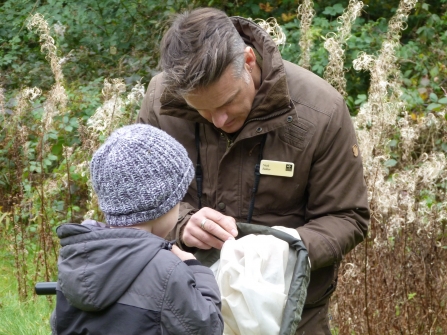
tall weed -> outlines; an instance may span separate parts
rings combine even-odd
[[[0,193],[0,213],[1,233],[14,257],[15,263],[18,294],[21,300],[25,301],[32,293],[32,288],[37,281],[50,281],[56,278],[58,244],[56,240],[55,229],[59,224],[66,222],[78,222],[86,213],[89,218],[102,219],[89,183],[88,164],[92,154],[112,131],[119,126],[133,122],[136,117],[136,110],[144,92],[143,86],[138,82],[125,97],[126,87],[122,79],[105,79],[102,92],[104,100],[92,115],[87,116],[72,111],[62,72],[62,61],[46,20],[42,15],[37,13],[30,18],[27,27],[38,34],[41,45],[41,49],[49,63],[54,77],[54,83],[48,92],[43,92],[38,88],[23,88],[16,99],[16,104],[8,114],[2,107],[0,118],[2,127],[6,131],[0,136],[1,170],[0,186],[5,192]],[[33,259],[32,264],[28,262],[29,258]]]
[[[447,286],[446,281],[447,259],[446,245],[447,201],[445,194],[447,183],[446,155],[435,143],[444,138],[447,132],[447,122],[444,113],[428,113],[422,117],[413,120],[401,97],[402,86],[397,57],[401,32],[408,16],[416,4],[415,0],[402,0],[395,14],[389,22],[387,33],[377,56],[361,53],[354,62],[354,69],[369,71],[371,80],[367,101],[362,105],[358,114],[354,119],[362,154],[372,216],[369,235],[366,242],[347,257],[340,275],[340,286],[333,301],[333,314],[340,334],[443,334],[447,332],[447,315],[444,310],[447,300]]]

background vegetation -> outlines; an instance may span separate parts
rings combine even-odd
[[[447,1],[380,0],[327,0],[315,2],[308,0],[289,0],[262,2],[247,0],[232,1],[120,0],[46,1],[6,0],[0,6],[0,125],[0,248],[2,275],[0,282],[0,333],[13,334],[48,333],[47,319],[54,301],[33,295],[34,282],[55,280],[58,243],[53,230],[62,222],[79,222],[86,216],[101,219],[88,179],[88,162],[92,153],[114,128],[133,121],[150,78],[157,72],[158,44],[171,14],[187,8],[211,6],[223,9],[229,14],[266,20],[273,16],[281,26],[287,42],[279,48],[284,58],[300,64],[328,80],[345,96],[356,127],[363,156],[372,217],[369,238],[345,258],[339,279],[339,286],[331,304],[333,334],[447,334],[447,201],[446,197],[447,107]]]

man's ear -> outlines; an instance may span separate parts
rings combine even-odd
[[[256,64],[256,56],[252,48],[248,46],[244,49],[245,61],[245,62],[249,67],[250,68],[254,68]]]

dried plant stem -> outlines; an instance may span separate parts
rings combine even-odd
[[[310,52],[312,45],[312,37],[310,29],[312,20],[315,14],[314,6],[312,0],[303,0],[303,2],[298,8],[298,12],[297,17],[300,21],[300,36],[299,45],[301,49],[301,53],[299,63],[303,68],[310,69]]]
[[[0,115],[3,114],[4,116],[5,112],[5,108],[4,103],[5,99],[4,95],[4,91],[3,87],[0,86]]]
[[[346,87],[346,80],[344,74],[344,69],[345,51],[346,43],[350,35],[352,24],[360,14],[363,7],[363,2],[356,0],[350,0],[349,4],[342,15],[338,18],[339,26],[337,29],[337,33],[329,33],[326,37],[324,45],[325,49],[329,51],[329,61],[324,73],[323,77],[339,91],[343,96],[347,96]]]
[[[368,279],[369,279],[368,272],[368,261],[367,263],[368,257],[368,242],[367,240],[364,244],[364,256],[365,260],[364,265],[364,290],[365,310],[365,314],[368,333],[370,335],[372,334],[370,324],[369,310],[368,305],[369,307],[368,296],[368,290],[369,286]]]
[[[73,222],[73,211],[72,207],[71,190],[71,186],[70,179],[71,181],[70,174],[70,155],[71,157],[70,149],[64,146],[63,147],[63,151],[65,159],[66,170],[67,172],[67,194],[66,205],[68,209],[69,213],[67,213],[69,222]]]

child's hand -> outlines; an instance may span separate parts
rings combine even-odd
[[[196,259],[194,255],[191,253],[190,253],[183,251],[175,245],[173,245],[171,251],[178,257],[183,261],[191,259]]]

